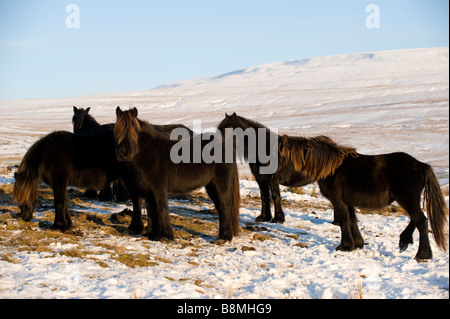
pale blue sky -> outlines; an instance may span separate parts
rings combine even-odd
[[[223,73],[265,63],[328,55],[399,49],[449,46],[449,2],[445,0],[390,0],[296,1],[280,0],[174,1],[34,0],[0,0],[0,99],[68,97],[96,93],[146,90],[165,83]],[[367,29],[365,21],[367,17],[366,6],[372,3],[377,4],[380,10],[380,28]],[[66,28],[66,7],[69,3],[78,5],[80,12],[80,28]]]

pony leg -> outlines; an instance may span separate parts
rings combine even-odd
[[[142,221],[141,204],[141,199],[137,196],[133,195],[132,199],[133,205],[133,210],[132,219],[130,224],[128,228],[129,234],[133,235],[136,234],[142,234],[144,231],[144,226]]]
[[[414,209],[407,211],[410,216],[412,221],[416,226],[419,232],[419,246],[418,251],[415,257],[416,261],[427,260],[432,259],[432,252],[429,240],[428,233],[428,221],[423,212],[420,208],[420,205]]]
[[[130,234],[142,234],[144,231],[144,226],[142,221],[141,206],[141,197],[138,195],[140,194],[135,182],[130,176],[127,176],[122,179],[124,186],[128,191],[131,197],[133,205],[133,210],[132,219],[130,224],[128,230]],[[133,175],[129,173],[128,175]],[[126,175],[128,174],[123,174]]]
[[[71,229],[72,223],[70,215],[68,211],[66,185],[57,185],[59,186],[53,187],[54,197],[55,216],[54,223],[50,228],[56,230],[65,231]]]
[[[351,224],[351,231],[352,235],[356,248],[363,248],[364,244],[364,240],[359,230],[357,223],[357,218],[355,212],[355,210],[353,206],[349,206],[348,208]]]
[[[112,193],[113,199],[117,202],[124,202],[131,198],[131,197],[125,182],[122,178],[120,178],[113,182],[113,195]]]
[[[270,206],[270,196],[269,183],[266,181],[257,181],[260,189],[260,193],[262,206],[260,215],[256,217],[256,221],[258,222],[271,221],[272,219],[271,211]]]
[[[406,250],[409,244],[413,244],[413,238],[412,236],[414,231],[416,227],[413,221],[411,220],[410,222],[403,232],[401,233],[400,238],[399,244],[400,252],[402,252]]]
[[[205,188],[209,196],[213,201],[216,209],[219,215],[219,229],[218,240],[231,241],[233,236],[231,228],[230,213],[231,215],[231,201],[227,195],[227,191],[219,191],[217,186],[211,183],[207,185],[206,184]]]
[[[111,186],[109,184],[103,188],[99,193],[99,200],[102,201],[111,201],[113,197],[112,194]]]
[[[356,247],[355,242],[352,234],[352,230],[354,227],[352,224],[351,218],[348,210],[345,206],[340,204],[332,203],[334,207],[334,212],[335,218],[339,224],[341,231],[341,243],[337,246],[336,250],[341,251],[353,251]]]
[[[151,192],[146,195],[145,198],[147,202],[148,212],[148,223],[152,228],[150,232],[146,235],[152,240],[174,240],[174,235],[173,230],[170,224],[168,210],[168,200],[167,193],[163,192],[159,193],[155,193]]]
[[[285,215],[282,209],[281,204],[281,197],[280,193],[279,184],[275,181],[274,181],[272,177],[271,183],[271,187],[272,199],[274,203],[275,215],[273,219],[272,218],[272,223],[284,223],[285,221]]]

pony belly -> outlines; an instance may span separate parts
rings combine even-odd
[[[189,179],[190,178],[183,179],[182,176],[177,176],[177,177],[170,180],[169,179],[168,186],[168,192],[172,194],[185,194],[205,186],[212,180],[207,176],[193,179],[195,178]]]
[[[214,179],[216,175],[215,164],[195,163],[182,163],[176,165],[169,170],[168,183],[168,192],[174,194],[182,194],[187,193],[207,185]]]
[[[86,169],[73,174],[69,180],[69,185],[73,186],[89,188],[94,189],[100,189],[106,186],[110,181],[110,179],[106,173],[95,169]]]
[[[349,206],[364,208],[375,209],[382,208],[391,204],[393,200],[388,192],[379,193],[361,192],[348,192],[344,198],[344,202]]]

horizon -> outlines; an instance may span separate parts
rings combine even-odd
[[[125,5],[100,1],[94,3],[84,0],[60,1],[48,0],[38,2],[21,0],[0,3],[0,100],[67,98],[88,95],[149,90],[165,84],[230,72],[264,64],[318,57],[386,51],[448,47],[448,1],[373,1],[354,0],[339,4],[328,0],[313,4],[296,1],[258,1],[215,3],[200,0],[188,3],[176,1],[162,3],[130,1]]]
[[[52,97],[54,96],[48,97],[9,99],[0,99],[1,102],[10,101],[33,100],[70,99],[113,94],[132,93],[147,91],[158,89],[167,85],[169,86],[175,83],[185,82],[210,78],[219,77],[222,75],[232,73],[239,70],[230,70],[223,73],[207,74],[206,75],[192,78],[180,79],[175,81],[162,83],[159,84],[154,87],[142,90],[114,91],[93,92],[84,94],[70,96]],[[241,70],[273,64],[286,62],[293,61],[303,60],[307,60],[315,58],[321,58],[353,55],[373,53],[375,54],[379,53],[383,53],[403,51],[422,50],[433,49],[446,48],[450,48],[450,46],[443,46],[439,47],[417,48],[388,50],[374,51],[354,52],[339,54],[332,55],[314,56],[297,59],[286,60],[280,61],[273,61],[258,65],[250,65],[241,69]]]

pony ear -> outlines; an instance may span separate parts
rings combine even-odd
[[[75,106],[73,106],[73,109],[74,113],[78,112],[78,108]]]
[[[117,106],[116,111],[116,115],[117,117],[121,115],[123,113],[121,109],[120,110],[120,106]]]
[[[235,119],[237,115],[235,111],[231,116],[231,118]]]
[[[136,107],[132,108],[134,109],[131,109],[131,114],[135,117],[139,116],[138,115],[138,111]]]
[[[88,113],[90,109],[90,107],[86,108],[86,113]]]

